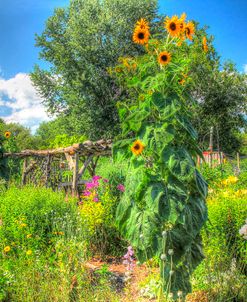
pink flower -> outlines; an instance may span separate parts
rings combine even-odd
[[[98,185],[93,182],[88,182],[84,185],[86,185],[86,189],[90,189],[89,190],[95,187],[96,186]]]
[[[96,196],[93,200],[94,202],[98,202],[99,200]]]
[[[108,183],[110,181],[107,179],[103,179],[103,182]]]
[[[89,191],[84,191],[83,194],[83,196],[90,196],[91,194],[91,192]]]
[[[122,192],[126,191],[125,190],[125,188],[123,184],[118,184],[117,187],[118,190]]]
[[[103,177],[99,176],[96,175],[92,177],[93,182],[96,182]]]

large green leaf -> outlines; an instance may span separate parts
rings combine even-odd
[[[163,151],[163,154],[165,158],[169,171],[178,179],[182,181],[188,181],[192,179],[194,175],[195,167],[194,163],[191,157],[188,152],[183,148],[173,149],[173,150],[173,153],[171,149],[169,156]]]
[[[177,116],[177,120],[179,123],[195,141],[196,139],[197,141],[198,137],[197,132],[196,132],[191,123],[187,118],[183,115],[178,114]]]
[[[208,190],[208,186],[206,182],[203,178],[198,170],[196,168],[195,175],[195,180],[196,186],[198,190],[198,191],[204,199],[206,199]]]

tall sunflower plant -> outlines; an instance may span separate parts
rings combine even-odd
[[[190,113],[187,105],[190,100],[186,87],[191,83],[189,68],[191,60],[188,49],[193,46],[193,36],[196,28],[192,22],[186,22],[186,17],[184,13],[181,17],[165,18],[162,38],[162,30],[157,34],[151,34],[149,24],[146,20],[142,19],[137,22],[133,34],[133,43],[145,49],[145,55],[133,58],[120,58],[114,72],[120,83],[128,92],[128,98],[124,101],[119,102],[118,107],[122,128],[121,138],[113,144],[113,156],[116,161],[129,161],[129,167],[125,185],[125,191],[117,209],[116,220],[121,232],[134,248],[139,261],[143,262],[155,256],[159,256],[161,276],[160,296],[164,294],[171,300],[184,299],[187,293],[191,291],[190,277],[193,271],[203,259],[202,244],[200,233],[202,227],[207,219],[207,210],[205,202],[207,194],[207,185],[196,167],[195,160],[197,155],[201,156],[201,152],[197,145],[197,134],[190,121]]]

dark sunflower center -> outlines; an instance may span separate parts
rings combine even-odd
[[[138,144],[137,143],[134,147],[135,150],[139,150],[140,149],[140,145]]]
[[[167,55],[162,55],[161,58],[162,61],[166,62],[168,59]]]
[[[176,25],[173,21],[170,25],[170,29],[173,31],[177,30],[176,29]]]
[[[145,33],[141,32],[139,33],[138,34],[138,38],[140,39],[144,39],[144,34]]]
[[[191,32],[189,28],[186,28],[186,31],[188,35],[190,35],[190,31]]]

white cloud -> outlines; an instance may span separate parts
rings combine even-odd
[[[247,64],[245,64],[244,67],[244,73],[247,74]]]
[[[6,107],[11,111],[10,115],[2,117],[7,123],[13,122],[17,122],[25,126],[29,127],[33,130],[37,129],[40,122],[50,120],[43,106],[41,97],[37,94],[28,74],[22,73],[18,73],[14,77],[7,80],[0,78],[0,105]]]

